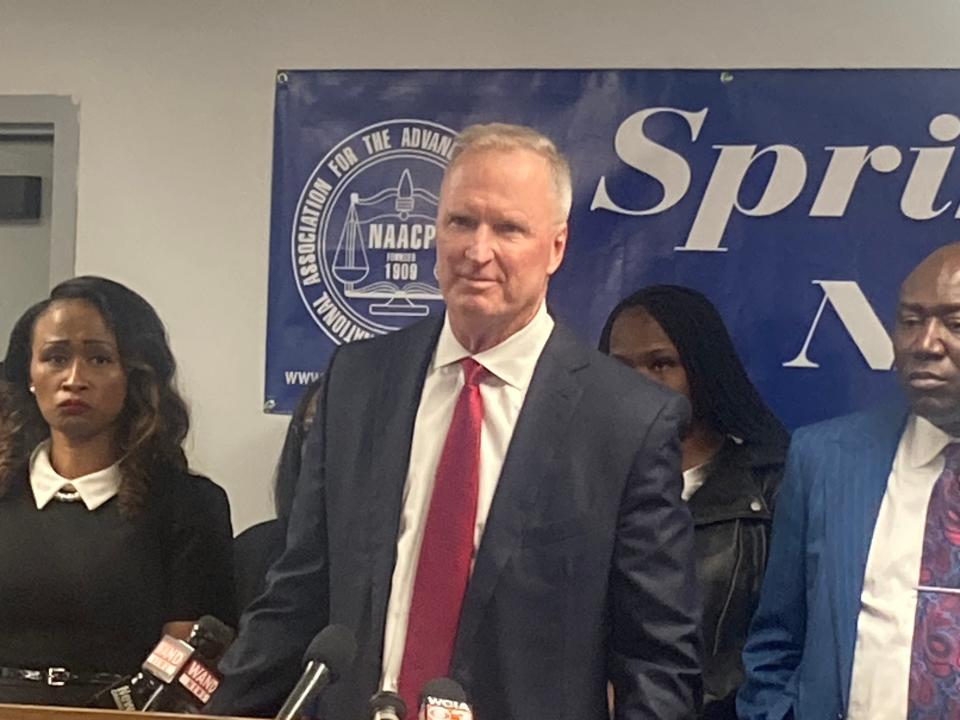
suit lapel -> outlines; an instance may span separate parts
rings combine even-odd
[[[834,465],[823,469],[824,478],[836,478],[836,483],[824,489],[825,527],[825,551],[832,580],[830,585],[834,593],[833,620],[837,637],[838,667],[844,704],[848,699],[865,571],[874,529],[904,422],[903,412],[884,412],[874,416],[862,432],[840,440],[831,457],[826,453],[821,462]]]
[[[455,666],[460,670],[479,630],[484,608],[490,599],[501,571],[520,543],[523,528],[546,480],[558,446],[583,389],[573,372],[589,363],[589,357],[569,331],[557,324],[540,357],[511,439],[463,605],[455,655]]]
[[[409,462],[414,425],[424,382],[442,324],[442,316],[438,319],[420,323],[395,335],[400,342],[392,351],[397,359],[395,363],[382,363],[378,391],[373,397],[377,406],[374,410],[374,431],[371,438],[372,462],[367,506],[370,514],[365,556],[374,562],[371,572],[371,621],[378,648],[382,647],[382,638],[395,560],[403,493]]]

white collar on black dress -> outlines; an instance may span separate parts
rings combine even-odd
[[[54,470],[50,462],[49,451],[50,441],[46,440],[33,451],[30,461],[30,482],[38,511],[42,509],[67,486],[73,487],[89,511],[95,510],[117,494],[122,476],[118,463],[104,469],[72,480],[63,477]]]

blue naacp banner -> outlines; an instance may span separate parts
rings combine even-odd
[[[433,224],[441,178],[456,131],[472,123],[499,121],[532,125],[552,137],[571,160],[575,185],[570,237],[564,264],[551,283],[549,302],[554,314],[592,344],[617,300],[648,283],[676,283],[700,289],[718,305],[755,383],[780,417],[792,427],[859,408],[894,390],[889,330],[900,280],[931,249],[959,238],[960,174],[952,159],[960,130],[960,74],[956,71],[839,71],[459,70],[455,71],[287,71],[277,81],[265,393],[267,410],[290,411],[306,383],[325,367],[336,345],[399,329],[443,308],[434,269],[436,233]]]

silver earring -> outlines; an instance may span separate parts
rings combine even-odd
[[[29,387],[29,391],[31,394],[35,394],[36,390],[36,389],[35,385],[31,384]]]

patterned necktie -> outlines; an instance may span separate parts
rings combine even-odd
[[[919,581],[914,633],[912,642],[907,720],[940,720],[960,717],[960,474],[960,443],[952,443],[944,450],[945,466],[932,491],[927,511]]]
[[[405,647],[398,684],[400,693],[412,713],[418,705],[419,693],[426,682],[449,674],[462,606],[471,570],[479,479],[481,429],[483,417],[483,404],[479,384],[487,371],[470,357],[462,361],[464,385],[458,398],[438,466],[418,562],[409,615]]]

